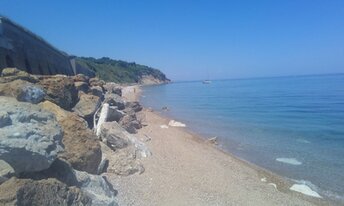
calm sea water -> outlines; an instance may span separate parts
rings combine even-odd
[[[166,115],[184,123],[194,131],[206,137],[217,136],[222,148],[240,157],[257,165],[294,180],[303,181],[309,186],[324,196],[343,200],[344,194],[344,75],[325,75],[321,76],[307,76],[249,79],[212,81],[212,84],[203,84],[199,82],[184,82],[158,86],[150,86],[144,88],[141,100],[145,106],[161,111],[162,107],[167,106],[170,110]]]

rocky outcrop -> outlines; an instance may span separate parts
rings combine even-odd
[[[72,78],[60,75],[55,75],[57,76],[42,77],[40,78],[39,85],[41,85],[45,91],[46,95],[45,99],[50,101],[56,104],[66,110],[71,110],[77,102],[78,98],[78,93],[76,88],[75,87],[74,82]]]
[[[28,103],[18,102],[14,98],[6,97],[0,97],[0,111],[6,111],[8,115],[4,114],[2,119],[5,119],[6,124],[1,126],[0,133],[0,158],[8,163],[14,169],[17,174],[30,171],[39,171],[48,168],[55,159],[62,148],[61,142],[63,133],[53,114],[42,110],[39,106]]]
[[[112,93],[116,94],[120,96],[122,96],[122,87],[118,84],[111,82],[109,82],[107,83],[103,86],[106,92],[108,93]]]

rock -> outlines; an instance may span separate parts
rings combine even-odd
[[[106,92],[116,94],[120,96],[122,96],[122,89],[120,85],[112,82],[108,82],[110,83],[107,83],[103,86]]]
[[[64,110],[53,103],[46,101],[40,104],[43,108],[55,114],[56,117],[64,132],[64,136],[62,141],[65,146],[65,150],[58,156],[70,163],[75,169],[88,172],[93,174],[97,173],[99,163],[100,163],[102,156],[100,145],[97,138],[94,134],[88,127],[87,122],[80,117],[73,113]]]
[[[78,188],[86,195],[92,200],[92,205],[116,205],[115,200],[114,202],[114,197],[117,192],[113,188],[110,183],[108,183],[106,179],[98,175],[92,175],[85,172],[75,170],[71,167],[69,163],[59,159],[57,159],[51,166],[49,169],[36,173],[29,174],[25,174],[22,178],[26,178],[30,177],[33,179],[37,180],[50,178],[54,178],[70,187],[74,186]]]
[[[58,122],[66,118],[68,118],[68,114],[69,116],[71,113],[62,109],[62,108],[53,103],[49,101],[44,101],[39,104],[39,106],[48,111],[49,111],[54,114]]]
[[[89,77],[83,74],[78,74],[72,77],[75,83],[76,82],[83,82],[88,83],[89,79]]]
[[[20,101],[29,102],[35,104],[36,104],[40,102],[44,99],[45,94],[42,88],[39,87],[35,85],[31,85],[33,86],[29,86],[23,87],[21,91],[17,97],[17,100]]]
[[[127,113],[134,113],[142,111],[143,107],[141,106],[139,102],[126,102],[125,106],[125,110],[123,110]]]
[[[116,109],[118,108],[114,106],[110,106],[109,108],[109,112],[107,117],[107,121],[111,122],[112,121],[118,121],[116,122],[120,121],[120,119],[126,114],[122,111]]]
[[[110,173],[114,173],[118,175],[126,176],[139,172],[140,174],[144,172],[144,168],[141,164],[136,161],[136,149],[132,146],[122,149],[116,151],[114,155],[112,155],[111,160],[109,164],[108,171]]]
[[[42,88],[29,82],[21,80],[18,79],[7,83],[4,83],[0,84],[0,95],[14,97],[19,101],[29,102],[32,103],[36,104],[43,100],[45,95],[45,94]]]
[[[45,99],[50,101],[56,104],[64,109],[69,110],[73,108],[76,103],[78,99],[78,94],[77,90],[74,85],[74,81],[72,79],[65,76],[59,75],[54,75],[56,76],[44,77],[40,79],[39,83],[43,88],[46,92],[47,95],[46,95]]]
[[[6,162],[2,160],[0,160],[0,184],[1,184],[7,180],[12,176],[13,176],[15,172],[13,168]]]
[[[121,129],[117,122],[104,122],[101,127],[101,132],[100,136],[104,143],[112,149],[115,150],[123,148],[128,146],[130,142],[130,141],[127,137],[123,132],[123,131],[122,127]]]
[[[52,178],[35,181],[30,179],[18,179],[14,177],[0,185],[0,205],[65,205],[76,206],[85,205],[89,206],[94,205],[92,202],[92,198],[79,189],[75,187],[69,187],[65,184],[57,180]]]
[[[123,118],[119,121],[120,125],[130,133],[133,134],[138,132],[135,130],[142,128],[142,127],[141,123],[137,120],[136,115],[137,114],[131,114],[123,116]]]
[[[48,168],[56,158],[58,154],[62,149],[61,142],[63,133],[56,120],[53,114],[42,110],[39,106],[28,103],[18,102],[14,98],[6,97],[0,97],[0,111],[7,111],[11,120],[11,124],[1,128],[0,133],[0,159],[4,160],[14,168],[16,174],[29,171],[39,171]]]
[[[185,124],[174,120],[170,120],[168,124],[169,126],[176,127],[186,127],[186,125]]]
[[[100,145],[97,138],[94,134],[87,126],[86,122],[81,118],[73,114],[71,114],[67,117],[58,122],[60,123],[63,129],[64,133],[63,143],[65,146],[65,152],[61,153],[60,157],[68,161],[75,169],[88,172],[93,174],[97,173],[98,166],[100,163],[102,155]]]
[[[112,148],[117,149],[122,148],[124,147],[126,142],[127,142],[134,146],[141,157],[146,157],[151,155],[151,153],[145,145],[145,144],[141,142],[133,135],[129,133],[116,122],[107,122],[102,125],[103,132],[103,136],[100,137],[103,139],[107,139],[108,142],[110,138],[110,135],[113,139],[113,142],[109,142],[110,145],[113,144]],[[118,142],[116,141],[119,140]]]
[[[81,91],[85,93],[87,93],[89,90],[89,85],[85,82],[75,82],[74,84],[76,89],[79,91]]]
[[[90,127],[93,127],[93,118],[94,114],[101,104],[101,101],[99,97],[92,95],[86,94],[82,94],[79,101],[75,106],[73,109],[76,113],[87,121]]]
[[[6,68],[2,70],[2,76],[0,79],[0,83],[5,83],[20,79],[21,80],[27,81],[32,83],[36,83],[38,82],[38,78],[36,76],[28,74],[27,72],[14,68]]]
[[[0,128],[7,126],[12,124],[12,121],[7,111],[0,111]]]
[[[104,97],[104,95],[102,87],[98,86],[92,86],[90,89],[90,93],[93,95],[100,97],[102,100]]]
[[[89,79],[89,84],[92,86],[97,86],[104,87],[102,86],[106,83],[104,81],[99,79],[99,78],[96,77],[94,78]]]
[[[125,107],[125,103],[120,96],[116,94],[107,93],[105,94],[105,98],[104,102],[109,103],[110,106],[117,106],[119,110],[123,110]]]

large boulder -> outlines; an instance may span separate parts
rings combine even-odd
[[[136,153],[136,149],[132,144],[131,146],[115,151],[115,152],[111,157],[111,161],[109,161],[109,166],[108,164],[107,172],[112,173],[123,176],[127,176],[138,172],[140,174],[144,172],[144,168],[142,164],[141,163],[137,161]]]
[[[78,99],[78,93],[76,88],[75,87],[74,82],[71,78],[61,75],[55,75],[57,76],[42,77],[39,82],[39,83],[43,88],[46,92],[47,95],[46,95],[45,99],[51,101],[64,109],[69,110],[73,108],[76,103]]]
[[[43,90],[40,86],[33,84],[29,82],[18,79],[10,82],[4,83],[0,83],[0,95],[3,96],[8,96],[13,97],[20,101],[28,102],[36,104],[40,102],[44,99],[45,94]]]
[[[136,114],[134,113],[129,113],[121,118],[119,122],[121,126],[125,129],[130,133],[133,134],[137,133],[137,129],[143,128],[141,123],[137,118]]]
[[[88,122],[89,126],[93,126],[90,124],[93,124],[93,116],[97,109],[100,107],[101,103],[101,99],[97,96],[92,95],[88,94],[81,94],[80,97],[79,101],[75,106],[73,109],[77,114],[83,118]]]
[[[103,142],[112,149],[115,150],[120,149],[126,147],[130,144],[130,140],[127,137],[123,132],[123,130],[119,128],[119,125],[115,122],[106,122],[101,125],[101,132],[100,136]]]
[[[7,97],[0,97],[0,111],[6,111],[8,116],[5,113],[6,126],[2,126],[0,130],[0,158],[8,163],[15,170],[16,174],[31,171],[39,171],[48,168],[62,150],[61,139],[62,141],[63,134],[61,129],[52,113],[42,110],[39,106],[29,103],[19,102],[13,98]]]
[[[82,206],[80,205],[87,206],[95,205],[92,202],[92,197],[88,196],[85,192],[76,187],[69,187],[65,184],[53,178],[44,179],[36,181],[29,179],[18,179],[14,177],[0,185],[0,205],[21,205],[25,206],[34,205],[49,205]]]
[[[78,188],[86,195],[92,200],[92,205],[100,205],[111,206],[116,205],[114,197],[117,192],[113,189],[112,185],[104,178],[102,176],[89,174],[86,172],[78,171],[72,168],[69,163],[63,160],[57,159],[51,166],[49,169],[37,173],[25,174],[20,178],[31,178],[37,180],[45,179],[50,178],[54,178],[70,187],[74,186]]]
[[[136,149],[136,153],[140,155],[142,157],[146,157],[151,155],[151,153],[144,143],[138,140],[138,138],[132,134],[129,133],[116,122],[106,122],[102,124],[101,129],[101,138],[108,146],[114,150],[117,150],[121,148],[125,148],[125,146],[133,145]]]
[[[75,169],[88,172],[93,174],[97,174],[98,165],[100,164],[102,156],[100,145],[97,138],[94,134],[88,127],[87,122],[80,117],[73,113],[65,111],[56,105],[50,102],[46,101],[47,102],[41,103],[42,107],[52,112],[56,115],[58,121],[62,128],[64,132],[63,143],[66,149],[58,156],[69,162]]]
[[[105,96],[105,98],[104,102],[109,104],[111,106],[117,106],[119,110],[123,110],[125,107],[125,103],[121,97],[119,95],[111,93],[106,93]]]

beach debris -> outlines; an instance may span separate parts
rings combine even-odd
[[[168,126],[164,124],[165,125],[160,125],[160,128],[164,129],[168,129],[169,127]]]
[[[276,189],[277,189],[277,185],[274,183],[268,183],[268,185],[272,186]]]
[[[322,198],[318,193],[314,191],[308,186],[304,184],[294,184],[294,186],[293,184],[291,188],[290,186],[290,190],[294,191],[299,192],[306,195],[318,198]]]
[[[294,158],[276,158],[276,161],[292,165],[300,165],[303,163]]]
[[[212,144],[217,145],[218,143],[217,139],[218,139],[216,135],[215,137],[209,138],[207,141]]]
[[[174,120],[169,120],[171,121],[167,124],[170,126],[175,127],[186,127],[186,125],[180,122]]]
[[[97,124],[93,123],[96,125],[95,128],[96,134],[99,139],[101,132],[101,126],[105,121],[106,123],[107,117],[108,119],[109,109],[110,105],[108,103],[104,103],[101,108],[100,113],[100,114]],[[95,117],[97,113],[98,112],[95,112],[94,117],[94,122],[96,118]]]
[[[141,139],[143,142],[147,142],[151,140],[152,138],[148,135],[146,134],[145,133]]]

